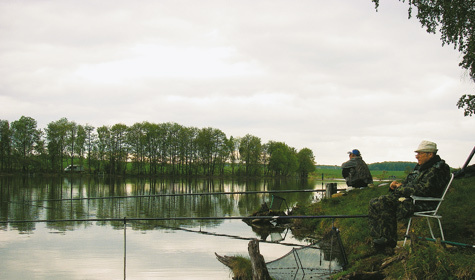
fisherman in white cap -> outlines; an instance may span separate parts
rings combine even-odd
[[[381,196],[370,201],[369,212],[370,232],[373,238],[373,244],[376,250],[385,252],[390,251],[397,245],[397,220],[411,217],[415,211],[433,210],[436,206],[432,201],[414,205],[410,196],[412,195],[430,197],[441,197],[450,176],[450,167],[437,154],[438,149],[436,143],[423,140],[415,151],[418,164],[414,168],[413,172],[409,174],[403,182],[393,181],[390,185],[390,194]]]

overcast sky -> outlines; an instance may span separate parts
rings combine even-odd
[[[415,161],[414,150],[422,140],[435,141],[439,147],[439,154],[453,167],[461,167],[475,145],[475,117],[465,117],[455,104],[462,94],[474,94],[475,87],[467,72],[458,66],[462,56],[451,46],[442,46],[439,35],[427,34],[416,19],[407,20],[407,5],[396,0],[383,0],[377,13],[371,0],[308,1],[188,0],[158,1],[82,0],[22,0],[0,2],[0,120],[16,121],[23,115],[37,119],[39,129],[63,117],[82,125],[90,124],[96,127],[121,123],[128,125],[145,121],[156,123],[175,122],[187,127],[210,127],[222,130],[229,137],[258,136],[264,144],[270,140],[284,142],[295,149],[311,148],[318,164],[340,164],[347,160],[347,151],[358,147],[367,163],[387,161]]]

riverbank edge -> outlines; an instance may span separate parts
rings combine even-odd
[[[333,221],[328,219],[302,219],[292,221],[291,229],[296,232],[306,229],[311,231],[315,236],[321,236],[330,231],[333,226],[338,227],[348,257],[349,263],[346,269],[331,276],[331,279],[343,280],[354,279],[475,279],[475,249],[459,246],[452,246],[436,241],[419,241],[419,237],[430,237],[429,231],[425,219],[414,219],[411,236],[419,242],[408,242],[407,246],[402,245],[407,224],[406,220],[398,222],[398,235],[400,240],[397,247],[393,250],[384,254],[375,252],[371,245],[372,241],[369,232],[367,219],[337,219]],[[473,215],[473,199],[475,195],[475,176],[455,180],[440,210],[446,240],[471,245],[475,244],[475,219]],[[292,210],[294,215],[353,215],[368,214],[369,199],[388,193],[387,186],[380,186],[377,182],[373,188],[357,189],[308,205],[298,205]],[[248,274],[242,271],[243,265],[240,265],[241,271],[236,273],[234,279],[247,279],[242,276]],[[244,263],[249,260],[241,259]]]

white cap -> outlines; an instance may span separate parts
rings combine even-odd
[[[424,140],[424,141],[421,142],[419,146],[415,152],[424,152],[435,153],[438,151],[436,143]]]

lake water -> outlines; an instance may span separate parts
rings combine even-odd
[[[260,239],[260,252],[267,262],[280,258],[294,249],[311,243],[293,236],[291,230],[282,228],[271,233],[252,228],[240,219],[224,219],[224,217],[245,217],[259,209],[260,205],[271,200],[271,194],[262,192],[272,191],[322,189],[327,182],[318,181],[274,180],[242,181],[202,180],[116,179],[92,177],[43,178],[39,177],[0,177],[0,221],[20,221],[16,223],[0,223],[0,279],[232,279],[231,271],[216,259],[215,254],[232,256],[239,255],[248,257],[247,249],[250,238]],[[298,203],[309,203],[318,199],[321,193],[313,192],[276,193],[284,198],[289,208]],[[338,261],[329,259],[327,251],[314,254],[326,257],[318,259],[319,265],[334,270],[339,268]],[[338,182],[338,188],[345,188],[344,182]],[[218,221],[207,217],[222,217]],[[202,219],[180,219],[185,217]],[[307,279],[303,275],[296,279]],[[153,218],[167,218],[158,221]],[[132,220],[112,220],[125,218]]]

